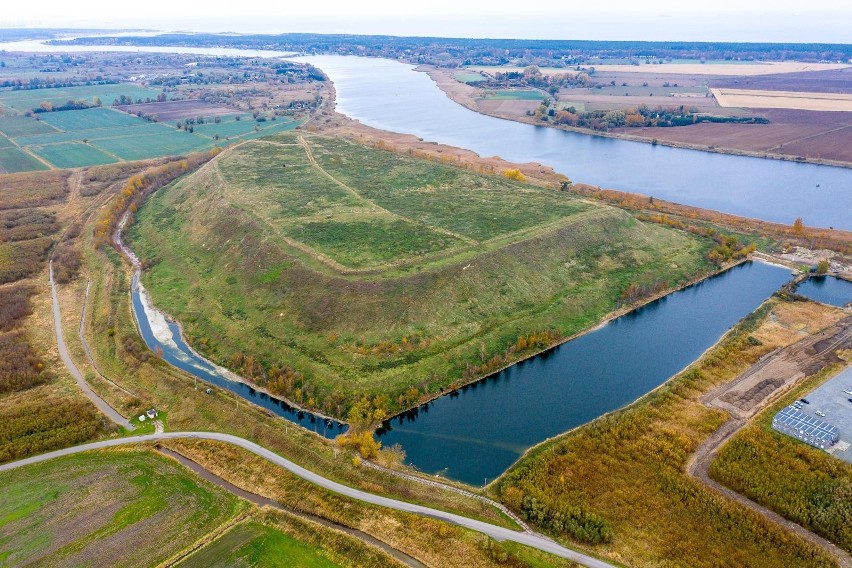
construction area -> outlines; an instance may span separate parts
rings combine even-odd
[[[734,418],[745,420],[750,418],[776,394],[791,388],[802,379],[814,374],[829,364],[843,362],[837,355],[838,350],[852,349],[852,316],[848,316],[820,333],[797,342],[785,348],[768,353],[764,358],[735,380],[722,386],[706,395],[703,400],[706,404],[728,411]],[[813,404],[807,405],[807,410],[819,410],[817,403],[822,397],[815,397],[818,392],[839,380],[839,375],[812,393]],[[845,430],[848,438],[852,439],[852,404],[845,400],[852,394],[843,399],[848,406],[847,412],[849,422]],[[843,388],[852,390],[852,374],[847,374],[850,384]],[[832,416],[832,424],[837,425],[843,433],[844,429]],[[824,410],[827,419],[829,410]]]

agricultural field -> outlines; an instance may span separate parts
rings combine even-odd
[[[696,145],[703,148],[711,147],[736,149],[761,155],[782,155],[794,158],[799,157],[852,162],[852,112],[821,112],[784,109],[762,109],[759,113],[770,121],[767,125],[747,125],[702,123],[678,128],[618,128],[614,132],[640,136],[680,144]]]
[[[81,142],[73,141],[41,146],[33,146],[29,149],[58,168],[71,168],[78,167],[82,164],[89,165],[101,165],[116,162],[116,158],[91,145]]]
[[[29,117],[12,115],[13,116],[4,116],[0,117],[0,131],[6,136],[13,139],[24,136],[28,136],[40,134],[54,133],[58,132],[57,129],[44,122],[33,119]]]
[[[183,120],[188,118],[226,116],[237,115],[241,112],[230,107],[212,104],[199,100],[189,99],[187,100],[178,100],[117,106],[116,108],[129,114],[135,114],[139,112],[157,117],[161,121]]]
[[[36,158],[32,155],[18,148],[11,147],[0,148],[0,174],[25,172],[43,170],[49,169],[47,165]]]
[[[183,116],[189,109],[194,112],[191,120],[195,123],[198,117],[205,117],[204,124],[193,124],[191,130],[176,128],[177,123],[150,122],[133,114],[106,107],[40,113],[32,117],[18,115],[0,117],[0,171],[9,173],[58,168],[72,168],[185,154],[209,149],[230,142],[254,138],[293,129],[301,122],[285,117],[257,122],[252,115],[199,101],[175,101],[132,106],[149,107],[157,105],[170,105],[171,113]],[[218,122],[209,116],[219,116]],[[232,116],[224,115],[227,109]]]
[[[536,90],[504,89],[499,90],[490,91],[485,91],[483,95],[483,99],[488,100],[519,100],[528,101],[532,100],[539,101],[548,97],[540,91]]]
[[[852,95],[839,93],[800,92],[796,91],[755,90],[720,88],[715,88],[711,90],[718,103],[723,107],[775,108],[817,111],[839,111],[852,112]]]
[[[745,77],[785,73],[793,73],[819,71],[831,71],[849,68],[849,64],[823,63],[811,63],[790,61],[778,62],[731,62],[726,61],[715,63],[668,63],[649,65],[594,65],[595,72],[609,72],[640,73],[651,72],[659,74],[683,74]]]
[[[108,153],[128,161],[141,160],[161,156],[179,155],[206,150],[214,145],[211,140],[182,131],[164,131],[162,133],[139,136],[127,136],[103,139],[92,141],[92,145]]]
[[[89,453],[52,460],[0,474],[0,483],[5,488],[0,500],[0,559],[5,564],[95,565],[150,566],[167,560],[231,518],[247,506],[231,494],[189,474],[179,464],[148,451],[137,450]]]
[[[484,363],[498,356],[520,359],[527,351],[505,353],[518,338],[546,330],[551,341],[589,327],[621,303],[621,294],[629,285],[671,287],[706,272],[709,242],[655,225],[645,224],[620,211],[570,197],[567,193],[531,186],[502,175],[486,175],[322,136],[278,135],[227,151],[196,173],[156,193],[140,211],[128,235],[133,248],[150,268],[142,278],[158,306],[182,321],[190,341],[207,356],[275,392],[339,416],[361,395],[388,395],[387,409],[402,408],[449,385],[489,371]],[[545,346],[529,344],[529,351]]]
[[[268,526],[255,522],[246,522],[237,525],[211,543],[177,565],[186,568],[200,568],[271,565],[305,568],[332,568],[340,566],[333,562],[318,548],[299,541]]]
[[[485,81],[485,79],[480,73],[470,72],[456,72],[453,76],[456,80],[461,82],[470,84]]]
[[[99,85],[44,89],[0,91],[0,107],[4,107],[13,113],[23,114],[36,108],[43,102],[47,102],[55,106],[66,104],[69,100],[74,101],[82,100],[92,103],[95,97],[100,98],[103,104],[107,106],[111,105],[122,96],[130,97],[134,101],[141,99],[155,98],[163,91],[130,84],[111,84],[109,85]]]
[[[109,108],[100,107],[96,108],[40,113],[39,120],[57,129],[65,132],[83,130],[112,128],[139,125],[139,122],[136,117],[119,112]]]

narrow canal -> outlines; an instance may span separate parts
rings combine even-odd
[[[424,472],[436,473],[477,486],[503,473],[529,447],[621,407],[651,391],[699,357],[733,325],[756,308],[792,277],[787,269],[755,262],[742,265],[665,297],[613,321],[599,329],[485,379],[386,422],[380,433],[383,445],[401,443],[407,454],[407,461]]]

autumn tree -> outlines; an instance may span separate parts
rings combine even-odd
[[[507,169],[502,173],[506,177],[518,181],[525,181],[525,177],[522,172],[518,169]]]
[[[804,235],[805,229],[802,217],[797,217],[793,224],[793,230],[796,235]]]

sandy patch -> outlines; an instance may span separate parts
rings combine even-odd
[[[843,69],[852,67],[848,64],[834,64],[791,62],[762,62],[750,64],[681,64],[637,65],[594,65],[595,71],[612,72],[622,72],[668,74],[719,75],[732,76],[748,76],[811,71],[823,71]]]
[[[852,94],[780,91],[713,88],[711,91],[719,104],[724,107],[776,108],[821,111],[852,111]]]

